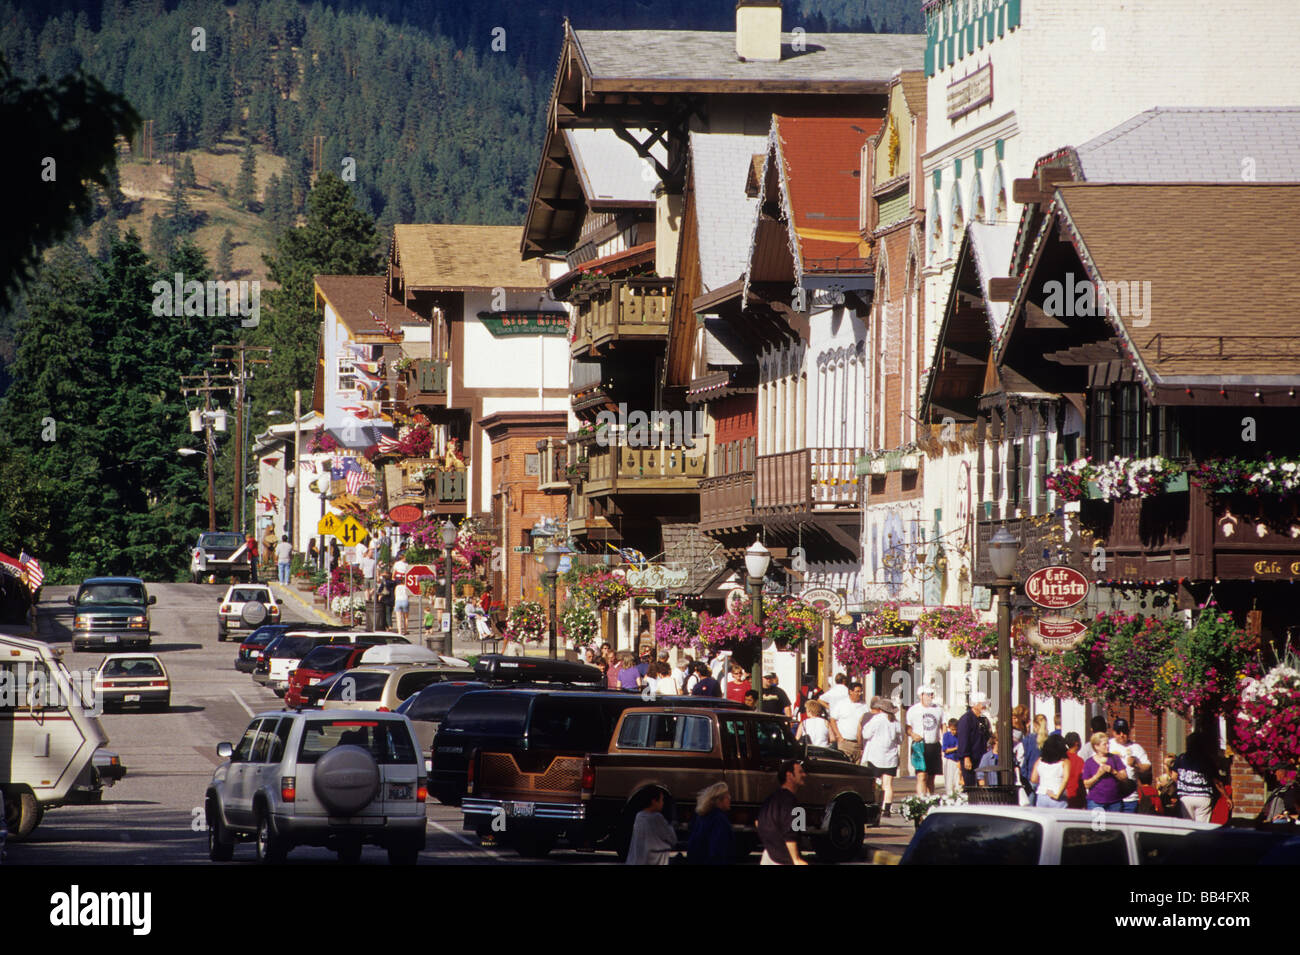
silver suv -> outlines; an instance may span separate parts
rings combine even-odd
[[[396,713],[273,712],[256,715],[237,746],[222,742],[216,752],[226,761],[215,772],[204,799],[210,860],[230,861],[236,840],[254,840],[258,862],[278,863],[297,845],[311,845],[333,849],[344,863],[356,863],[366,842],[386,848],[391,865],[414,864],[426,841],[424,763],[409,719]]]

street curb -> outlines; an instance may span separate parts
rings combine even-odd
[[[340,626],[342,622],[329,613],[303,601],[296,592],[286,587],[277,581],[268,583],[274,593],[280,598],[281,602],[291,602],[307,612],[314,615],[323,622],[331,625]]]

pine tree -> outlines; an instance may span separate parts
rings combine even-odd
[[[274,174],[267,181],[264,215],[271,227],[273,235],[278,235],[285,230],[293,227],[296,219],[291,196],[291,186],[287,178]]]
[[[256,194],[256,158],[252,143],[248,142],[243,152],[239,172],[237,176],[234,188],[234,200],[241,207],[250,211],[257,211]]]
[[[217,277],[223,280],[228,280],[234,277],[233,255],[234,241],[232,232],[228,227],[220,238],[216,254],[214,269]]]
[[[192,158],[187,154],[182,160],[179,167],[179,182],[186,188],[193,188],[197,187],[197,178]]]

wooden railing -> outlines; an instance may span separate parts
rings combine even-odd
[[[611,491],[622,492],[695,490],[707,470],[708,441],[702,436],[696,436],[693,448],[666,446],[639,448],[620,445],[611,446],[594,443],[587,445],[588,469],[583,486],[584,493]]]
[[[409,407],[446,398],[447,386],[450,370],[450,362],[445,360],[429,359],[417,359],[406,371],[402,379],[404,397]]]
[[[617,339],[649,339],[666,338],[671,310],[673,282],[669,279],[628,279],[611,281],[608,289],[597,290],[586,296],[576,296],[578,311],[575,321],[575,336],[571,344],[571,351],[575,356]]]
[[[567,490],[570,485],[567,474],[569,450],[564,438],[549,437],[537,442],[536,446],[539,454],[538,488],[542,491],[554,491]]]
[[[700,529],[706,531],[739,530],[754,522],[755,471],[745,471],[706,478],[700,482]]]
[[[784,453],[758,456],[756,474],[756,506],[760,509],[796,511],[860,507],[860,485],[856,470],[856,461],[864,453],[862,448],[808,448]]]

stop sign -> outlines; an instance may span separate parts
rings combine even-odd
[[[403,581],[412,594],[417,596],[421,594],[421,586],[418,580],[423,577],[431,577],[436,576],[434,570],[427,565],[420,564],[409,569]]]

